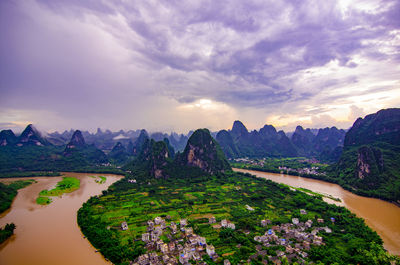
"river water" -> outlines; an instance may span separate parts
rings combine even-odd
[[[295,187],[299,187],[308,189],[312,191],[327,194],[340,199],[342,203],[337,203],[334,201],[328,201],[345,207],[358,216],[364,219],[367,225],[377,232],[380,235],[384,242],[384,247],[392,254],[400,255],[400,208],[393,204],[382,200],[360,196],[345,190],[338,185],[318,180],[289,175],[261,172],[252,170],[234,169],[237,171],[249,173],[258,177],[269,179],[275,182],[286,184]]]
[[[35,179],[37,182],[19,191],[10,209],[0,215],[0,227],[12,222],[17,226],[13,236],[0,246],[0,264],[5,265],[51,265],[55,264],[60,265],[112,264],[104,259],[100,253],[96,253],[91,244],[84,238],[77,224],[77,211],[90,197],[99,194],[113,183],[121,178],[121,176],[100,174],[107,177],[106,183],[102,184],[95,183],[95,179],[88,176],[95,176],[98,174],[74,173],[64,173],[63,176],[75,177],[80,179],[81,183],[80,189],[71,193],[65,194],[60,197],[55,198],[51,204],[44,206],[38,205],[35,201],[40,191],[44,189],[48,189],[55,186],[63,177],[47,177],[25,178],[28,179]],[[0,181],[9,181],[9,179],[4,179]]]

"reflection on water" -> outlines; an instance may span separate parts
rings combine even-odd
[[[79,178],[81,182],[81,186],[79,190],[73,192],[54,199],[50,205],[44,206],[36,204],[36,199],[40,191],[44,189],[49,189],[62,179],[61,177],[46,177],[26,178],[29,179],[35,179],[37,182],[19,191],[17,196],[14,201],[10,210],[0,215],[0,227],[13,221],[16,225],[15,235],[0,247],[0,264],[19,265],[39,265],[55,264],[59,265],[100,264],[110,264],[99,253],[95,253],[95,249],[90,244],[83,236],[77,224],[76,215],[78,210],[91,196],[101,194],[101,191],[106,189],[113,183],[122,177],[121,176],[109,175],[105,175],[107,179],[106,183],[102,184],[95,183],[95,178],[88,177],[95,174],[75,173],[65,173],[64,176],[75,177]]]
[[[400,208],[393,204],[385,201],[373,198],[362,197],[345,190],[338,185],[318,180],[281,174],[269,173],[250,170],[234,169],[237,171],[248,173],[280,183],[286,184],[291,186],[305,188],[317,192],[327,194],[342,200],[340,205],[344,206],[361,218],[365,219],[366,223],[381,236],[384,242],[384,247],[392,254],[400,255]]]

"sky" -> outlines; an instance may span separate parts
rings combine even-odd
[[[61,131],[72,128],[94,131],[98,127],[112,130],[145,128],[150,131],[179,132],[205,127],[213,131],[230,128],[234,120],[240,120],[250,129],[257,129],[269,124],[286,131],[293,131],[297,125],[313,128],[330,127],[349,128],[357,118],[381,109],[400,106],[400,0],[355,0],[303,1],[283,0],[178,1],[74,0],[0,0],[0,129],[10,128],[17,131],[31,123],[43,131]]]

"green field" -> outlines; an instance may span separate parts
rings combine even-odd
[[[63,179],[57,183],[56,187],[54,189],[48,190],[42,190],[39,194],[39,196],[36,201],[38,204],[42,204],[42,205],[51,203],[52,199],[48,197],[60,196],[65,193],[69,193],[74,191],[80,188],[80,180],[76,178],[72,177],[63,177]]]
[[[95,182],[99,184],[104,184],[106,181],[106,177],[102,176],[90,176],[91,178],[95,178]]]
[[[142,233],[146,232],[146,222],[158,216],[170,217],[170,221],[178,222],[182,218],[187,218],[189,226],[193,227],[195,233],[206,238],[208,244],[215,246],[216,253],[221,257],[215,263],[222,263],[224,259],[228,259],[234,264],[241,263],[256,253],[257,242],[252,239],[256,236],[264,234],[269,227],[292,222],[292,218],[299,218],[300,222],[311,220],[316,224],[318,217],[326,221],[324,225],[331,229],[332,233],[320,232],[325,244],[321,246],[312,246],[305,260],[330,264],[336,262],[340,264],[369,264],[374,258],[383,264],[388,264],[388,254],[383,250],[382,241],[377,234],[365,225],[364,221],[344,208],[322,202],[321,196],[311,196],[301,191],[296,191],[268,180],[260,179],[248,174],[229,172],[222,175],[181,179],[176,178],[166,179],[144,179],[134,183],[128,183],[127,178],[119,181],[100,197],[93,197],[78,211],[78,222],[83,232],[95,247],[99,249],[104,256],[116,264],[127,264],[145,251],[144,244],[140,239]],[[216,217],[217,223],[227,218],[237,226],[235,230],[215,228],[207,222],[210,216]],[[284,250],[284,246],[262,247],[270,255],[275,256],[277,251]],[[251,264],[260,264],[268,258],[264,256],[252,260]],[[266,218],[272,222],[268,227],[262,227],[259,222]],[[123,232],[120,227],[125,220],[130,228]],[[305,209],[307,214],[301,215],[298,209]],[[246,210],[246,205],[251,206],[255,211]],[[335,223],[329,222],[330,218],[335,218]],[[211,265],[214,261],[206,260]]]

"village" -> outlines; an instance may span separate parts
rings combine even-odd
[[[188,219],[181,219],[179,224],[171,220],[168,226],[166,220],[158,216],[153,220],[147,220],[146,232],[141,235],[141,240],[146,244],[145,246],[147,253],[138,257],[132,264],[136,265],[177,264],[190,264],[190,261],[200,264],[208,264],[202,260],[205,254],[213,261],[222,261],[216,252],[214,246],[206,243],[206,238],[194,233],[193,228],[188,226]],[[313,227],[313,221],[309,219],[306,223],[300,222],[298,218],[292,218],[292,223],[271,226],[271,220],[261,220],[260,225],[266,228],[265,234],[255,236],[253,240],[260,244],[255,246],[255,254],[249,257],[248,263],[260,256],[276,264],[281,264],[281,260],[286,258],[289,261],[296,261],[302,264],[306,264],[304,259],[308,256],[307,252],[313,244],[317,246],[323,244],[323,237],[316,235],[321,231],[328,233],[332,232],[329,227]],[[236,230],[236,225],[228,220],[224,219],[218,224],[215,217],[210,217],[208,222],[214,229],[225,228]],[[276,256],[267,255],[266,247],[283,246],[286,251],[276,250]],[[128,225],[124,221],[121,226],[122,230],[128,230]],[[229,265],[232,263],[227,259],[223,260],[224,265]],[[323,224],[324,220],[320,218],[316,220],[318,224]],[[299,214],[306,214],[305,210],[301,209]],[[170,221],[170,215],[165,218]],[[332,217],[331,222],[335,222]]]
[[[288,174],[292,174],[294,173],[300,175],[326,175],[326,173],[321,171],[320,167],[316,166],[303,167],[297,168],[292,168],[288,166],[280,165],[274,165],[275,169],[281,173]],[[242,163],[248,165],[260,167],[264,167],[270,164],[265,160],[267,159],[251,159],[246,157],[244,158],[238,158],[233,160],[233,162],[238,163]],[[320,162],[314,159],[305,159],[303,160],[298,160],[299,164],[303,162],[311,164],[317,163]]]

